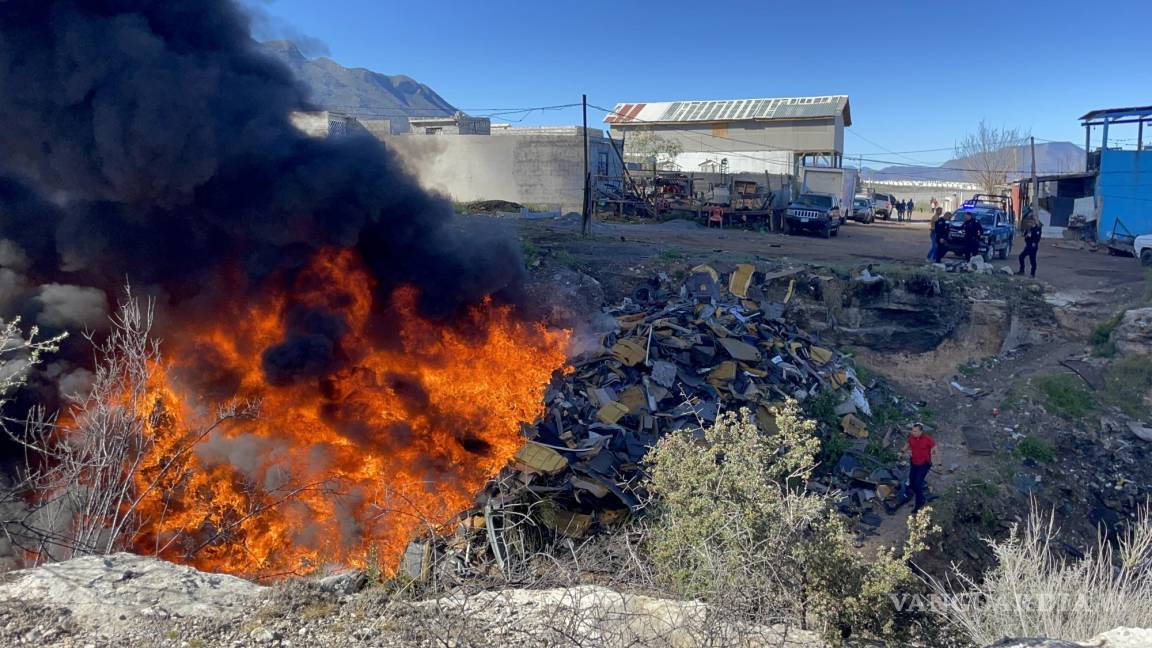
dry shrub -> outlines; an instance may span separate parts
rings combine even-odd
[[[3,521],[7,539],[35,564],[69,559],[76,556],[129,551],[159,554],[188,539],[178,535],[167,537],[148,537],[149,528],[159,528],[162,520],[144,514],[144,503],[158,499],[164,504],[159,515],[164,516],[196,444],[227,420],[255,416],[255,403],[232,403],[218,409],[214,421],[204,427],[175,431],[164,453],[156,453],[158,430],[170,414],[156,404],[156,375],[161,363],[159,342],[152,337],[152,302],[143,307],[126,287],[125,298],[110,322],[110,331],[100,342],[89,334],[96,365],[90,390],[76,396],[63,417],[35,407],[22,426],[4,425],[5,432],[26,451],[20,479],[9,495],[22,503],[20,513]],[[53,350],[55,345],[38,349],[42,352]],[[38,352],[29,357],[38,362]]]
[[[1054,512],[1045,518],[1034,505],[1025,525],[1013,529],[1005,541],[988,541],[999,563],[978,582],[956,571],[956,584],[933,582],[941,615],[964,632],[974,644],[985,645],[1006,637],[1043,637],[1075,641],[1086,641],[1099,634],[1118,627],[1152,627],[1152,511],[1147,504],[1113,542],[1102,535],[1082,560],[1069,560],[1060,556],[1054,542],[1056,535]]]
[[[648,456],[653,519],[646,548],[658,584],[677,597],[699,598],[736,618],[760,624],[785,624],[818,629],[834,642],[854,633],[899,640],[925,635],[924,615],[898,609],[891,598],[921,589],[906,559],[926,547],[925,540],[934,530],[926,513],[910,518],[908,543],[901,552],[891,549],[868,561],[854,549],[830,495],[807,492],[805,487],[816,467],[820,443],[812,421],[801,418],[797,405],[790,401],[776,409],[774,431],[763,434],[748,411],[724,414],[708,430],[676,433],[662,440]]]

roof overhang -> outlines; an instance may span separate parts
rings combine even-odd
[[[1152,120],[1152,106],[1143,106],[1141,107],[1130,107],[1124,108],[1104,109],[1092,111],[1085,114],[1080,119],[1084,125],[1089,125],[1109,123],[1114,123],[1120,120],[1145,121]]]

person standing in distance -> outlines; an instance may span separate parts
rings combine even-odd
[[[939,452],[935,440],[929,435],[925,433],[923,423],[917,422],[912,427],[901,452],[901,457],[906,457],[910,460],[909,488],[901,492],[896,508],[911,499],[907,491],[911,491],[915,501],[913,511],[913,515],[926,505],[925,485],[927,476],[935,462],[939,462]]]
[[[1039,243],[1042,236],[1042,225],[1030,212],[1020,224],[1020,229],[1023,234],[1025,246],[1018,258],[1019,262],[1019,274],[1023,275],[1024,271],[1026,258],[1030,259],[1031,276],[1035,277],[1037,265],[1037,255]]]

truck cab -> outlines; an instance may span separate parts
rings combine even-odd
[[[1152,266],[1152,233],[1135,237],[1134,242],[1134,254],[1144,266]]]
[[[952,219],[948,224],[948,234],[944,242],[946,250],[959,255],[967,252],[963,229],[965,215],[969,214],[982,225],[983,233],[975,251],[989,261],[995,256],[1000,259],[1006,259],[1012,250],[1015,230],[1007,215],[1006,200],[1001,197],[978,195],[971,200],[965,202],[953,215]]]
[[[813,193],[802,193],[788,205],[785,216],[785,226],[788,234],[792,234],[802,231],[811,231],[819,234],[824,238],[838,235],[839,229],[842,222],[842,212],[839,197],[831,194]]]

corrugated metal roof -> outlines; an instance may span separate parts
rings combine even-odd
[[[604,119],[605,124],[624,124],[636,122],[662,123],[789,119],[827,118],[842,114],[846,127],[851,125],[849,101],[846,94],[820,97],[774,98],[728,100],[684,101],[648,103],[619,103]]]

